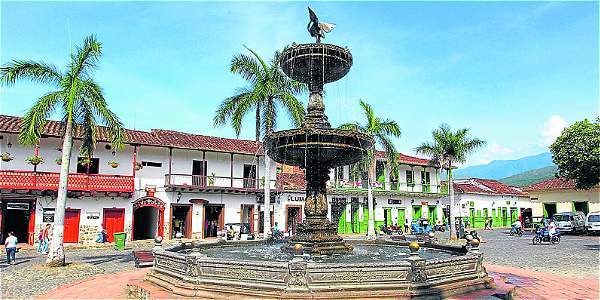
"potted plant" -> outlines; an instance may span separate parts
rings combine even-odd
[[[11,153],[6,152],[4,153],[3,153],[1,157],[2,161],[7,162],[8,162],[14,159],[10,154]]]
[[[84,166],[88,166],[92,164],[92,161],[90,157],[81,157],[78,162],[80,162],[78,163]]]
[[[62,159],[63,158],[59,157],[55,159],[55,161],[57,165],[61,165],[62,163]]]
[[[109,165],[113,168],[117,168],[119,165],[119,163],[115,161],[109,161],[108,164]]]
[[[136,162],[135,165],[135,170],[138,171],[142,169],[143,167],[141,163],[140,162]]]
[[[214,186],[215,182],[215,173],[213,172],[208,178],[208,185],[210,186]]]
[[[40,164],[44,163],[44,159],[42,157],[34,155],[27,158],[26,161],[27,162],[35,166]]]

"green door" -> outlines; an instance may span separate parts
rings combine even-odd
[[[405,222],[405,210],[403,208],[399,208],[398,211],[398,226],[403,226],[403,225]]]
[[[518,218],[518,212],[517,208],[510,208],[510,220],[511,224],[515,222]]]
[[[437,213],[436,206],[428,206],[428,215],[429,223],[433,225],[434,224],[436,224],[437,220]]]
[[[419,206],[415,206],[411,207],[413,208],[412,220],[415,221],[421,218],[422,212],[422,208],[419,204]]]
[[[388,227],[389,227],[393,225],[392,212],[391,208],[384,208],[385,213],[384,217],[385,217],[384,221],[384,225]]]
[[[363,221],[361,222],[360,231],[358,232],[362,233],[366,233],[368,229],[369,215],[368,207],[363,207]]]
[[[508,215],[507,208],[502,208],[502,223],[504,227],[505,227],[509,226],[508,221]]]
[[[474,227],[475,225],[475,209],[473,208],[469,208],[469,222],[471,227]]]
[[[359,233],[360,231],[360,226],[361,222],[359,218],[359,211],[357,208],[352,214],[352,232],[355,233]]]

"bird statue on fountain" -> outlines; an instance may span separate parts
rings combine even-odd
[[[325,33],[328,33],[335,28],[336,25],[332,23],[328,23],[320,22],[319,21],[314,11],[309,7],[308,8],[310,20],[307,26],[307,29],[312,37],[316,38],[316,43],[320,43],[321,38],[324,38]]]

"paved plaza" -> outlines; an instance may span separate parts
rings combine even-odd
[[[478,231],[483,240],[481,248],[484,253],[484,263],[500,287],[513,286],[523,287],[518,290],[522,298],[542,294],[552,298],[551,295],[568,295],[577,291],[582,292],[580,299],[597,299],[599,270],[600,238],[596,236],[563,236],[560,245],[531,245],[531,235],[526,234],[521,237],[511,237],[503,230],[497,229],[492,231]],[[48,298],[73,298],[77,295],[84,298],[116,298],[124,297],[125,284],[130,280],[141,279],[145,270],[135,270],[131,251],[120,251],[105,249],[67,250],[68,266],[60,268],[49,268],[43,265],[45,257],[31,250],[18,253],[18,265],[7,266],[3,255],[0,261],[2,298],[36,298],[42,296]],[[445,239],[447,233],[438,233],[439,239]],[[114,276],[105,276],[113,273],[119,273]],[[152,245],[143,245],[149,249]]]

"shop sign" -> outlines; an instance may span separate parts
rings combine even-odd
[[[388,199],[388,204],[402,204],[402,200],[396,199]]]
[[[100,212],[88,212],[87,215],[87,219],[99,219],[100,217]]]
[[[42,221],[45,223],[53,223],[54,221],[55,209],[53,208],[44,208],[43,211]]]
[[[29,203],[14,203],[8,202],[7,205],[7,210],[29,210]]]
[[[288,201],[297,202],[304,202],[305,200],[305,196],[295,196],[289,195],[288,197]]]

